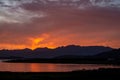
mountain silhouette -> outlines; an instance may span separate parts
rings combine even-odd
[[[111,59],[120,59],[120,49],[113,49],[113,50],[106,52],[101,53],[94,56],[94,57],[98,58],[102,58],[110,60]]]
[[[9,59],[28,58],[55,58],[61,56],[70,56],[68,57],[73,56],[71,57],[75,56],[73,57],[82,56],[90,56],[97,55],[97,54],[113,50],[113,49],[109,47],[99,46],[83,46],[71,45],[67,45],[69,46],[64,46],[53,49],[45,48],[38,48],[34,50],[29,49],[25,48],[27,49],[15,50],[0,50],[0,58],[2,59],[6,58]]]

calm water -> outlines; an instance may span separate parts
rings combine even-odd
[[[92,69],[105,68],[120,68],[120,66],[107,65],[103,65],[91,64],[51,64],[47,63],[49,64],[37,63],[8,63],[0,62],[0,71],[5,71],[20,72],[63,72],[77,70],[81,70],[85,69],[88,70]]]

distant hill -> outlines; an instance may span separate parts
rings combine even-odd
[[[119,59],[120,61],[120,49],[113,49],[113,50],[106,52],[101,53],[94,56],[94,57],[98,58],[102,58],[110,60],[111,58],[111,60],[115,59]]]
[[[83,56],[90,56],[97,55],[97,54],[113,50],[113,49],[109,47],[99,46],[86,46],[82,47],[84,46],[69,45],[67,46],[59,47],[55,49],[42,48],[38,48],[34,50],[27,49],[17,50],[0,50],[0,58],[13,58],[11,59],[18,58],[53,58],[63,56],[69,56],[69,59],[71,55],[72,57]]]

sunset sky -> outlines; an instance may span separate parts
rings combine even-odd
[[[34,49],[38,47],[43,47],[54,48],[60,46],[70,45],[72,44],[84,46],[109,46],[115,48],[120,48],[120,0],[0,0],[0,49],[16,49],[29,48]]]

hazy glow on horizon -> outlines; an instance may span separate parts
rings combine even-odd
[[[105,0],[101,0],[101,2],[98,0],[0,0],[0,49],[16,49],[29,48],[34,49],[38,47],[45,47],[54,48],[60,46],[70,45],[72,44],[84,46],[92,46],[96,45],[101,46],[108,46],[116,48],[120,48],[120,21],[120,0],[109,0],[112,2],[108,2],[108,0],[105,3]]]

